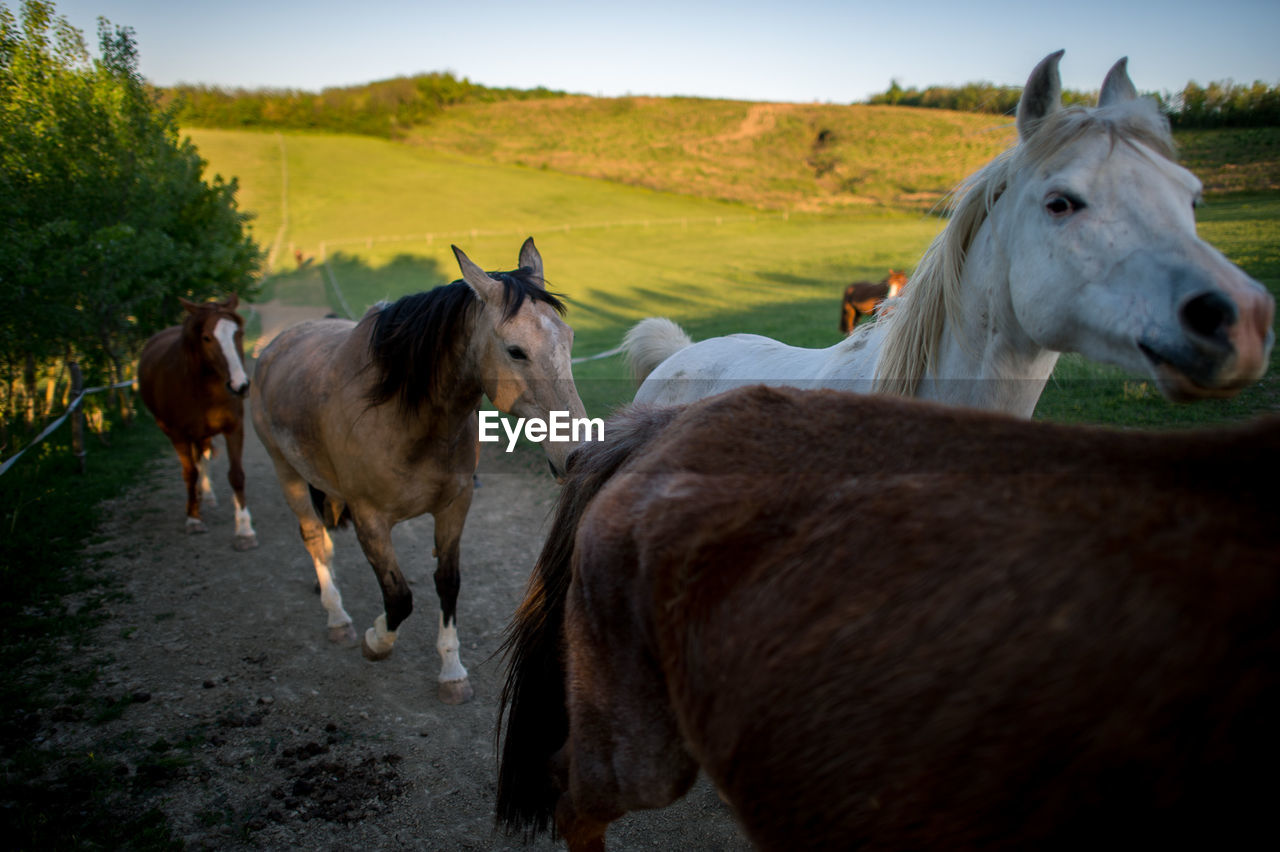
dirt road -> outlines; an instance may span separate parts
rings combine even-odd
[[[431,574],[432,521],[429,516],[398,526],[393,541],[416,598],[416,612],[402,628],[391,660],[371,664],[355,649],[329,644],[312,568],[263,448],[250,428],[246,444],[247,491],[260,546],[246,553],[233,550],[233,517],[224,456],[211,465],[219,506],[205,511],[208,534],[186,536],[178,461],[166,455],[147,471],[142,485],[115,500],[93,550],[105,568],[121,577],[129,596],[116,604],[88,652],[103,660],[98,690],[127,704],[117,720],[63,725],[56,734],[62,746],[108,742],[117,775],[146,775],[148,793],[189,848],[357,850],[402,849],[559,849],[547,839],[528,846],[493,831],[495,772],[494,730],[503,664],[495,655],[508,619],[519,601],[555,499],[556,487],[542,464],[493,451],[481,460],[480,481],[462,543],[463,580],[459,604],[460,639],[477,698],[470,704],[449,708],[434,698],[439,659],[434,648],[437,605]],[[701,780],[689,797],[669,809],[630,816],[610,830],[611,849],[746,849],[746,844],[710,785]],[[351,530],[334,534],[339,587],[361,632],[383,610],[376,583]]]

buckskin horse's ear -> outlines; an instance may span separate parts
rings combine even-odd
[[[451,247],[459,264],[464,280],[482,301],[489,302],[495,305],[502,305],[502,285],[486,273],[470,260],[455,244]]]
[[[1127,57],[1123,57],[1115,63],[1106,75],[1100,91],[1097,106],[1104,107],[1123,102],[1137,99],[1137,91],[1127,72]]]
[[[1017,110],[1016,123],[1020,139],[1026,141],[1032,136],[1042,119],[1061,108],[1061,86],[1058,64],[1065,51],[1059,50],[1042,59],[1031,73],[1024,88]]]
[[[532,282],[545,289],[542,258],[534,243],[534,239],[530,236],[522,245],[519,255],[519,267],[532,269]]]

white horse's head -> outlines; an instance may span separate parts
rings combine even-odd
[[[1151,377],[1167,398],[1179,400],[1232,395],[1264,375],[1273,341],[1274,300],[1264,288],[1197,235],[1193,208],[1200,200],[1201,182],[1175,162],[1168,122],[1150,99],[1138,98],[1123,58],[1107,73],[1096,108],[1061,107],[1057,52],[1044,59],[1029,76],[1016,116],[1020,143],[1008,153],[1004,186],[993,189],[988,201],[994,238],[1008,259],[1011,308],[1019,326],[1037,345],[1057,351],[1071,351]]]

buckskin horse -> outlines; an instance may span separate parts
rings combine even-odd
[[[305,322],[287,329],[265,349],[259,360],[251,400],[254,426],[273,461],[286,501],[298,518],[304,544],[315,565],[331,641],[353,644],[357,639],[334,579],[333,546],[325,526],[349,515],[362,549],[380,583],[385,608],[359,642],[366,659],[381,660],[390,656],[398,629],[412,610],[412,595],[398,565],[389,534],[396,523],[430,512],[433,516],[437,569],[434,576],[440,607],[437,646],[442,662],[437,695],[447,704],[468,701],[474,693],[460,659],[456,617],[460,577],[459,543],[473,492],[478,453],[477,410],[485,394],[502,413],[546,419],[550,411],[565,411],[574,419],[585,415],[571,373],[572,329],[562,321],[563,302],[545,288],[542,259],[530,237],[519,252],[520,269],[486,274],[455,246],[463,278],[447,285],[371,308],[359,322],[332,318]],[[553,473],[560,474],[573,443],[547,441],[544,448]]]
[[[893,397],[755,386],[673,409],[635,406],[606,425],[606,440],[575,452],[552,526],[507,638],[508,670],[500,714],[499,824],[534,834],[553,823],[573,852],[602,849],[606,826],[632,809],[666,807],[705,770],[755,845],[764,849],[1078,849],[1093,846],[1244,848],[1270,833],[1280,747],[1280,495],[1280,417],[1224,429],[1159,433],[1059,425]]]
[[[1030,416],[1061,352],[1074,352],[1151,379],[1167,398],[1177,400],[1229,396],[1264,375],[1272,345],[1274,302],[1270,294],[1196,234],[1194,210],[1202,188],[1197,178],[1176,163],[1168,123],[1153,100],[1138,98],[1122,58],[1105,77],[1096,108],[1060,106],[1059,52],[1046,57],[1030,74],[1017,111],[1018,143],[971,176],[960,192],[948,224],[926,251],[892,313],[823,350],[793,347],[760,335],[738,334],[695,342],[666,318],[648,318],[629,330],[623,343],[639,386],[635,402],[675,404],[756,383],[891,393]]]
[[[244,439],[243,397],[250,385],[243,362],[243,319],[237,314],[238,296],[233,295],[223,302],[198,304],[180,299],[185,312],[183,323],[158,332],[147,341],[139,358],[137,373],[141,398],[173,445],[181,463],[186,489],[186,532],[201,533],[207,531],[201,516],[201,495],[211,506],[217,503],[206,471],[214,436],[224,435],[230,468],[228,473],[235,509],[235,549],[244,550],[258,546],[246,499],[242,454]]]
[[[880,282],[859,281],[849,284],[842,295],[840,329],[842,334],[847,335],[855,328],[861,317],[873,314],[881,303],[887,299],[897,298],[902,288],[907,282],[907,276],[902,272],[890,270],[889,275]]]

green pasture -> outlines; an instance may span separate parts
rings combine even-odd
[[[837,342],[838,296],[848,281],[882,279],[889,268],[912,269],[943,220],[881,207],[822,214],[787,214],[467,157],[363,137],[200,130],[190,133],[214,171],[240,177],[242,206],[258,214],[258,239],[288,223],[264,297],[346,312],[333,284],[357,317],[372,303],[446,283],[459,275],[449,244],[456,244],[485,269],[511,269],[523,238],[533,236],[541,250],[552,289],[568,296],[577,357],[615,347],[629,326],[644,316],[663,315],[679,321],[696,339],[740,330],[764,334],[796,345],[825,346]],[[1277,408],[1274,362],[1268,378],[1233,401],[1178,406],[1165,402],[1147,381],[1065,355],[1042,399],[1036,416],[1058,420],[1139,425],[1180,425],[1238,419]],[[1202,234],[1269,287],[1280,294],[1280,193],[1212,196],[1199,213]],[[620,357],[578,364],[574,372],[589,413],[601,415],[632,396]],[[289,189],[283,192],[279,153],[284,147]],[[300,268],[286,249],[292,245],[307,257]]]

